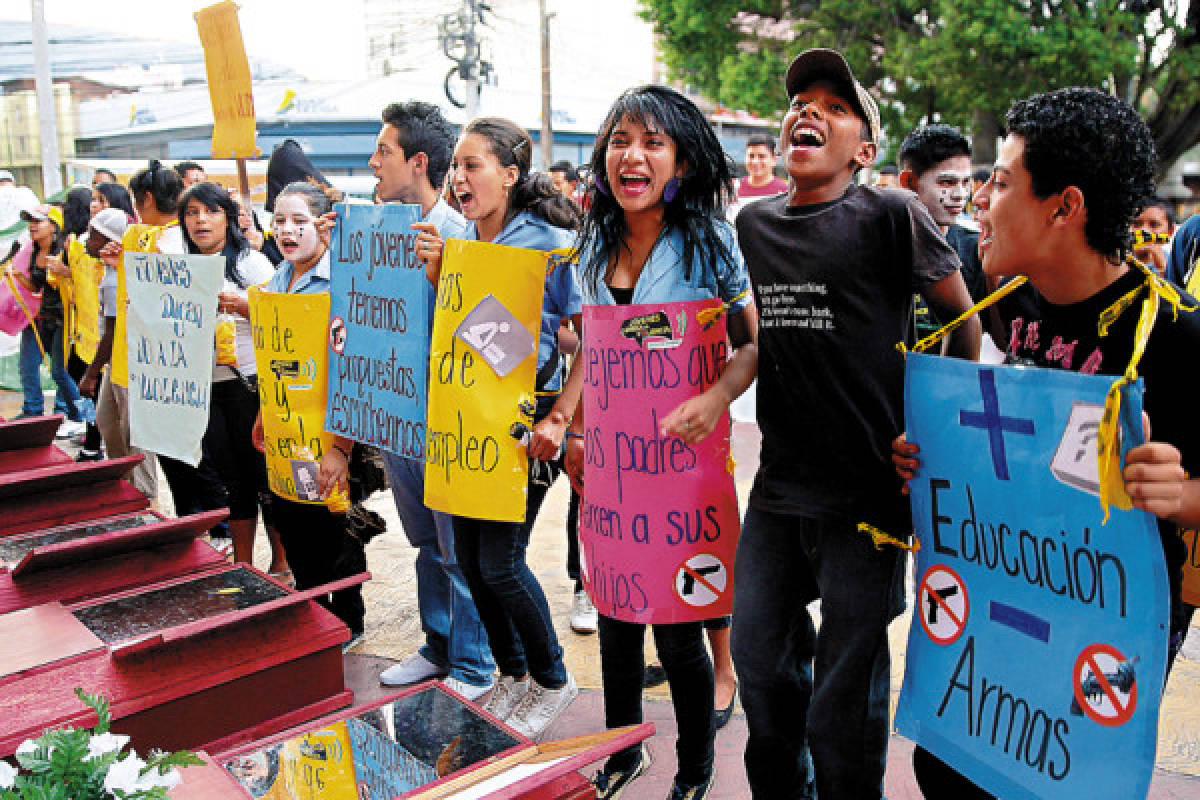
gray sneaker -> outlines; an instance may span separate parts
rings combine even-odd
[[[503,721],[507,720],[516,707],[529,691],[532,681],[528,677],[522,681],[517,681],[510,676],[502,675],[496,683],[491,695],[482,707],[484,711]]]
[[[593,634],[597,632],[598,623],[597,612],[585,590],[580,590],[574,594],[570,619],[570,626],[575,633],[586,634]]]
[[[537,740],[558,716],[565,710],[578,694],[578,688],[573,676],[568,673],[567,683],[559,689],[548,689],[531,680],[529,689],[506,721],[509,726],[530,740]]]
[[[592,783],[596,791],[596,800],[618,800],[625,788],[636,779],[647,772],[652,762],[649,750],[643,743],[639,748],[639,755],[638,762],[631,768],[624,770],[611,770],[607,765],[592,778]]]

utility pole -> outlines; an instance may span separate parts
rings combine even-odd
[[[444,89],[448,100],[457,107],[464,109],[469,120],[477,116],[481,87],[481,78],[490,73],[491,64],[481,60],[480,42],[475,31],[476,23],[483,24],[483,13],[491,9],[481,0],[463,0],[459,12],[442,16],[439,22],[439,39],[444,53],[455,64],[446,75]],[[458,89],[451,89],[460,79],[462,83],[464,98],[457,97]]]
[[[540,27],[541,61],[542,122],[540,139],[543,170],[548,168],[553,162],[553,135],[551,89],[550,38],[550,15],[546,10],[546,0],[538,0]]]
[[[31,0],[31,26],[35,71],[35,86],[38,114],[43,186],[43,197],[48,197],[62,189],[57,131],[57,123],[44,10],[44,0]]]
[[[474,0],[463,0],[463,15],[465,22],[464,34],[466,47],[467,59],[462,65],[466,87],[466,114],[468,121],[473,119],[477,116],[481,89],[478,65],[479,61],[479,44],[475,34],[475,24],[477,12]]]

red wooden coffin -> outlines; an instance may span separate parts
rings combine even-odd
[[[7,536],[143,510],[149,506],[149,500],[121,478],[144,457],[137,455],[96,462],[64,463],[0,475],[0,537]]]
[[[58,464],[74,462],[72,457],[54,444],[55,434],[62,420],[61,414],[52,416],[28,418],[0,424],[0,474],[15,472]]]
[[[220,567],[226,563],[224,556],[198,537],[228,516],[225,509],[169,519],[150,509],[23,534],[0,538],[0,614],[55,601],[69,604]]]
[[[244,798],[265,797],[275,800],[433,800],[437,798],[489,798],[493,800],[584,800],[596,795],[577,770],[654,734],[654,725],[648,724],[542,744],[534,744],[438,682],[427,682],[368,704],[341,711],[282,732],[216,753],[204,766],[183,771],[184,784],[171,793],[178,800],[214,797]]]
[[[0,422],[0,452],[44,446],[53,444],[56,433],[63,420],[63,415],[55,415],[32,417],[4,422]]]
[[[367,573],[304,592],[295,592],[247,565],[235,565],[73,605],[53,602],[0,616],[0,757],[10,756],[22,742],[55,725],[92,726],[96,716],[75,698],[74,688],[104,695],[111,703],[114,731],[129,734],[137,752],[201,748],[247,729],[280,729],[349,705],[352,698],[344,684],[341,645],[351,637],[346,626],[312,599],[324,592],[369,580]]]

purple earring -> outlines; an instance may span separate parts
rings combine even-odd
[[[680,187],[680,180],[676,177],[672,177],[665,185],[663,191],[663,202],[666,204],[670,204],[675,198]]]
[[[594,180],[594,184],[597,191],[606,196],[612,196],[604,174],[596,174]]]

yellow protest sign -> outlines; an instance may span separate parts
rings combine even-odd
[[[281,757],[281,769],[290,793],[284,797],[300,800],[359,800],[354,760],[354,752],[346,722],[341,722],[287,741],[283,746]]]
[[[446,242],[438,289],[430,357],[430,383],[427,420],[425,503],[431,509],[478,519],[519,522],[525,519],[528,461],[524,445],[513,435],[522,432],[513,425],[531,426],[544,287],[548,265],[556,257],[542,252],[473,241],[450,240]]]
[[[127,267],[124,255],[117,269],[117,315],[115,319],[114,336],[110,361],[110,379],[113,384],[123,387],[128,386],[128,350],[126,338],[126,329],[128,294],[125,275]],[[135,253],[158,253],[158,241],[163,232],[170,226],[155,226],[143,224],[129,225],[121,243],[126,254]]]
[[[249,291],[250,318],[255,349],[261,414],[265,440],[269,487],[275,494],[297,502],[328,505],[331,511],[344,512],[350,506],[345,492],[335,491],[326,502],[321,500],[317,488],[317,478],[321,457],[332,446],[333,436],[324,430],[327,399],[328,353],[326,338],[330,306],[329,294],[270,294],[254,286]]]
[[[103,262],[88,255],[84,243],[72,237],[68,244],[68,260],[72,274],[70,282],[63,282],[60,287],[65,317],[64,324],[68,334],[68,340],[82,360],[90,364],[96,353],[100,338],[99,307],[99,284],[103,277],[105,269]]]
[[[256,121],[251,76],[237,15],[237,6],[230,0],[224,1],[196,12],[195,16],[205,56],[207,77],[214,118],[212,149],[214,158],[254,158],[260,154],[256,144]]]

